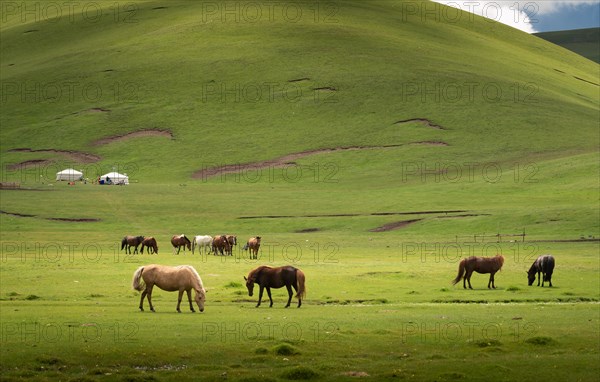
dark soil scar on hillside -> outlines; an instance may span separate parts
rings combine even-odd
[[[442,126],[437,124],[426,118],[411,118],[413,119],[400,120],[393,123],[396,125],[412,123],[419,123],[427,127],[428,127],[440,130],[447,130],[446,128]]]
[[[349,146],[309,150],[301,152],[289,154],[278,158],[251,163],[226,165],[199,170],[193,173],[192,177],[198,179],[205,179],[212,176],[237,173],[248,170],[258,170],[271,167],[282,167],[287,165],[294,164],[294,160],[305,157],[318,154],[346,151],[351,151],[370,150],[396,148],[411,145],[424,145],[449,146],[444,142],[425,141],[402,144],[395,144],[375,146]]]
[[[18,163],[8,165],[5,167],[9,170],[18,170],[25,169],[38,166],[45,166],[51,164],[52,162],[51,160],[39,159],[35,159],[33,160],[29,160]]]
[[[437,210],[435,211],[423,211],[401,212],[386,212],[364,213],[329,214],[318,214],[296,215],[273,215],[251,216],[238,217],[238,219],[271,219],[294,218],[324,218],[347,217],[374,216],[382,216],[405,215],[420,215],[445,214],[466,213],[466,210]]]
[[[174,139],[174,135],[170,130],[153,128],[154,129],[143,129],[135,131],[120,135],[116,135],[103,138],[97,140],[91,143],[96,146],[108,144],[114,142],[140,137],[154,136],[161,137],[165,137],[170,139]]]
[[[32,30],[28,30],[23,33],[26,34],[31,33],[38,32],[40,31],[37,29],[30,29]]]
[[[297,233],[306,233],[317,232],[321,230],[322,229],[316,228],[306,228],[304,229],[303,229],[295,231]]]
[[[582,78],[576,76],[572,76],[576,79],[580,81],[582,81],[596,86],[600,86],[599,84]]]
[[[54,221],[75,222],[97,222],[101,221],[101,219],[93,218],[59,218],[52,217],[48,218],[41,218],[42,219]],[[17,217],[32,218],[39,218],[37,215],[28,214],[24,214],[0,210],[0,214],[4,214],[13,216]]]
[[[93,154],[82,152],[70,150],[44,149],[19,148],[8,150],[10,152],[20,152],[43,153],[54,153],[62,155],[74,161],[84,163],[93,163],[98,161],[102,158]]]
[[[408,220],[390,223],[381,226],[373,229],[370,229],[369,232],[382,232],[400,229],[423,220],[424,219],[411,219],[413,220]]]
[[[303,77],[303,78],[294,79],[290,80],[288,80],[289,83],[300,82],[304,81],[308,81],[311,79],[307,77]]]
[[[565,74],[565,72],[561,70],[554,68],[552,69],[556,71],[557,71],[557,72]]]
[[[329,87],[324,87],[312,88],[312,90],[317,91],[337,91],[337,88],[328,86]]]

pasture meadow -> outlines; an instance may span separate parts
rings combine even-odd
[[[79,2],[70,8],[38,1],[2,2],[1,16],[0,211],[0,379],[54,381],[224,381],[336,380],[493,381],[534,380],[595,381],[598,376],[600,321],[598,143],[598,64],[540,39],[461,11],[450,21],[445,6],[417,1],[278,2],[154,1]],[[177,294],[154,289],[155,313],[138,311],[140,294],[131,289],[132,274],[141,264],[194,265],[208,290],[204,313],[175,312]],[[257,296],[249,297],[242,277],[259,264],[296,266],[306,273],[307,297],[301,308],[284,309],[287,292],[273,289],[274,306],[255,308]],[[170,237],[181,233],[188,235],[237,234],[239,245],[230,257],[172,252]],[[496,276],[497,290],[486,289],[488,275],[473,275],[473,291],[452,285],[461,258],[504,254],[504,267]],[[526,272],[538,255],[552,253],[557,261],[552,288],[528,287]],[[155,236],[159,254],[127,254],[119,248],[124,235]],[[92,180],[112,170],[130,175],[130,186],[98,186]],[[88,183],[55,182],[54,173],[67,167],[84,170]],[[262,236],[260,259],[252,260],[240,248],[249,236]],[[246,12],[263,6],[258,20]]]

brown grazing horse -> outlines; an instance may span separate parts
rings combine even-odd
[[[250,249],[250,259],[258,259],[258,253],[260,246],[261,241],[261,237],[260,236],[256,236],[249,239],[246,244],[246,245],[241,249],[246,250]]]
[[[495,273],[501,269],[504,262],[504,257],[500,255],[491,258],[487,257],[479,257],[473,256],[463,259],[460,263],[457,277],[452,281],[453,285],[459,282],[462,277],[463,279],[463,286],[466,290],[466,281],[469,285],[469,289],[473,289],[470,281],[473,271],[483,274],[490,273],[490,276],[488,284],[488,288],[490,289],[490,285],[495,289],[494,277]]]
[[[233,235],[225,235],[228,242],[231,248],[231,249],[235,246],[237,245],[237,236]]]
[[[171,243],[174,249],[173,250],[174,255],[175,253],[175,249],[177,249],[177,253],[175,254],[179,254],[181,247],[183,247],[185,253],[185,249],[187,246],[187,249],[191,251],[191,241],[183,234],[179,235],[172,236]]]
[[[548,281],[550,287],[552,287],[552,283],[551,279],[555,265],[555,261],[553,255],[542,255],[537,258],[530,268],[528,272],[528,285],[531,286],[535,280],[537,275],[538,281],[537,286],[540,286],[540,273],[542,276],[542,282],[541,286],[544,287],[544,282]]]
[[[143,254],[144,252],[144,247],[148,247],[148,254],[154,254],[152,253],[158,254],[158,248],[156,240],[154,237],[147,237],[142,241],[141,246],[141,248],[140,253]]]
[[[125,250],[128,254],[132,254],[130,248],[133,247],[135,248],[134,253],[135,255],[138,251],[138,247],[142,242],[145,238],[142,236],[126,236],[122,239],[121,244],[121,250],[125,249]]]
[[[292,297],[292,287],[297,292],[296,296],[298,299],[298,308],[299,308],[306,293],[305,282],[305,275],[301,270],[291,266],[286,266],[274,268],[267,266],[261,266],[249,272],[248,278],[244,277],[249,294],[249,296],[253,296],[254,283],[258,284],[260,288],[259,293],[259,298],[256,307],[260,307],[263,294],[263,290],[266,289],[270,302],[270,307],[274,306],[270,288],[280,288],[286,286],[289,297],[285,308],[289,308]]]
[[[213,254],[216,255],[217,251],[222,255],[232,255],[232,249],[231,245],[227,239],[228,238],[224,235],[218,235],[213,238],[212,247]]]
[[[206,297],[206,291],[203,286],[202,281],[196,270],[192,266],[184,265],[174,267],[152,264],[139,267],[133,274],[132,286],[134,290],[143,291],[141,297],[139,308],[143,312],[143,302],[146,295],[152,312],[155,312],[151,299],[153,286],[155,285],[164,291],[179,291],[177,307],[177,312],[181,313],[180,308],[183,292],[187,292],[188,299],[191,311],[195,312],[192,304],[191,295],[191,290],[195,289],[195,301],[201,313],[204,311],[204,304]]]

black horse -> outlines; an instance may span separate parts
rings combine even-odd
[[[548,281],[551,288],[552,286],[551,279],[555,265],[555,258],[551,255],[542,255],[537,258],[530,268],[528,272],[528,285],[531,286],[535,280],[537,275],[538,281],[537,286],[540,286],[540,272],[542,275],[542,287],[544,286],[544,282]]]
[[[288,293],[288,301],[285,308],[289,308],[292,297],[292,288],[297,292],[296,296],[298,299],[298,308],[301,306],[302,300],[306,293],[305,282],[305,275],[301,270],[291,266],[286,266],[274,268],[267,266],[260,266],[249,273],[248,278],[244,277],[249,294],[249,296],[253,296],[254,283],[258,284],[260,288],[259,293],[259,298],[256,307],[260,306],[263,294],[263,290],[266,288],[270,303],[271,308],[273,305],[270,288],[280,288],[286,286]]]
[[[128,254],[131,254],[131,247],[135,247],[134,254],[138,253],[138,247],[142,242],[144,240],[144,236],[126,236],[122,239],[121,246],[121,250],[125,250]]]

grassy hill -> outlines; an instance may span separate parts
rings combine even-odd
[[[3,332],[0,374],[8,379],[215,380],[346,379],[367,374],[378,380],[524,379],[589,380],[598,374],[597,358],[599,282],[597,257],[600,214],[598,203],[599,81],[597,64],[537,37],[462,12],[448,20],[450,8],[410,1],[279,2],[275,3],[170,1],[80,2],[59,12],[39,1],[18,2],[0,7],[0,80],[1,84],[0,143],[2,182],[19,182],[21,190],[0,189],[0,303]],[[176,294],[154,290],[158,314],[136,313],[140,295],[131,291],[131,274],[140,264],[194,264],[209,290],[204,314],[174,314]],[[274,291],[275,307],[255,309],[256,295],[249,299],[241,277],[258,264],[295,264],[307,273],[308,297],[301,309],[282,309],[283,290]],[[235,233],[242,243],[253,234],[264,237],[260,260],[250,260],[238,247],[233,257],[172,255],[169,238],[182,232],[188,235]],[[473,292],[449,285],[461,257],[504,253],[506,264],[495,280],[499,290],[486,290],[486,275],[473,276]],[[55,182],[54,173],[67,167],[82,169],[90,180],[113,169],[130,175],[131,186],[113,187]],[[555,288],[526,287],[524,270],[542,253],[556,254]],[[126,234],[156,236],[159,255],[126,255],[118,245]],[[557,366],[539,370],[539,363]],[[99,328],[103,336],[89,337]]]
[[[561,31],[536,33],[534,35],[563,47],[591,60],[597,63],[600,63],[600,50],[599,46],[600,42],[600,28],[588,28],[586,29],[571,30]]]

